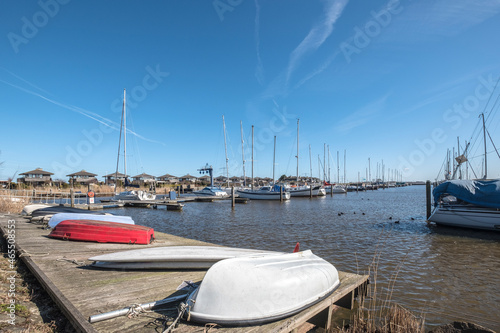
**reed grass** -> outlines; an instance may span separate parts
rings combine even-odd
[[[28,204],[28,200],[24,198],[6,197],[1,196],[3,197],[0,197],[0,213],[15,214],[19,214],[21,213],[24,206]],[[16,198],[16,201],[11,200]]]
[[[337,327],[329,330],[330,333],[425,333],[425,316],[416,317],[411,311],[392,301],[393,291],[396,284],[399,273],[407,258],[411,248],[398,264],[395,270],[390,276],[387,287],[383,289],[379,287],[378,282],[379,263],[384,246],[384,242],[378,244],[367,273],[370,277],[370,283],[367,287],[367,290],[361,290],[358,302],[358,306],[354,311],[348,324],[343,327]],[[358,266],[356,255],[356,265]]]

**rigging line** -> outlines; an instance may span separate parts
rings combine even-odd
[[[447,160],[447,156],[445,156],[445,158],[439,171],[438,170],[438,174],[436,178],[435,177],[436,181],[438,180],[440,175],[441,175],[441,172],[446,164]],[[445,178],[446,180],[446,177]]]
[[[495,84],[495,85],[491,93],[489,98],[488,99],[488,100],[485,105],[485,111],[497,87],[499,82],[500,82],[500,76],[499,78]]]
[[[293,152],[295,148],[296,150],[296,143],[297,139],[295,137],[294,141],[291,146],[291,150],[289,156],[288,162],[285,172],[286,175],[288,175],[289,165],[290,167],[291,158],[294,153]]]
[[[493,119],[493,117],[492,116],[491,120],[490,122],[490,117],[497,111],[494,111],[494,110],[500,99],[500,94],[499,94],[496,99],[494,104],[491,109],[486,118],[486,123],[489,125]]]
[[[487,103],[485,105],[485,111],[487,107],[491,99],[491,98],[493,95],[500,81],[500,76],[499,78],[495,84],[495,85],[489,98],[488,99]],[[498,101],[498,98],[497,99]]]
[[[500,159],[500,155],[494,143],[488,130],[486,128],[486,133],[487,133],[494,148],[494,150],[497,154]]]

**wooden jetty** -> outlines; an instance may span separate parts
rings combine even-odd
[[[206,271],[200,270],[134,271],[106,270],[91,268],[88,258],[96,255],[125,250],[156,246],[208,245],[202,242],[183,238],[159,232],[155,233],[157,241],[150,245],[108,244],[87,242],[73,242],[47,238],[49,230],[43,229],[41,225],[35,224],[18,215],[0,216],[0,230],[4,238],[7,234],[8,225],[15,225],[15,243],[18,256],[17,260],[23,261],[69,320],[77,332],[154,332],[162,329],[163,312],[156,310],[133,317],[119,317],[91,324],[88,320],[90,316],[120,309],[136,304],[143,304],[180,294],[176,289],[183,281],[201,282]],[[366,290],[369,276],[339,272],[341,286],[326,299],[295,315],[282,320],[259,326],[222,328],[215,329],[224,332],[295,332],[313,327],[317,325],[329,328],[334,310],[339,306],[351,308],[355,297]],[[204,326],[181,320],[176,332],[204,332]]]

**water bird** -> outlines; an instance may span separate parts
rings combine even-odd
[[[392,216],[388,218],[390,219],[388,220],[392,220]]]

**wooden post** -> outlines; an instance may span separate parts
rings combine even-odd
[[[74,190],[72,187],[70,190],[70,199],[71,207],[74,208],[74,201],[75,197],[74,194]]]
[[[283,188],[284,187],[280,186],[280,202],[283,202]]]
[[[330,191],[331,189],[330,196],[333,197],[333,185],[330,185]]]
[[[432,208],[431,201],[431,184],[430,180],[427,180],[426,183],[426,206],[427,210],[426,219],[430,219],[429,218],[431,215],[431,206]]]
[[[235,190],[234,186],[232,186],[231,191],[232,197],[232,201],[231,206],[233,210],[235,206]]]
[[[313,196],[313,187],[314,186],[310,185],[310,198],[314,197]]]

